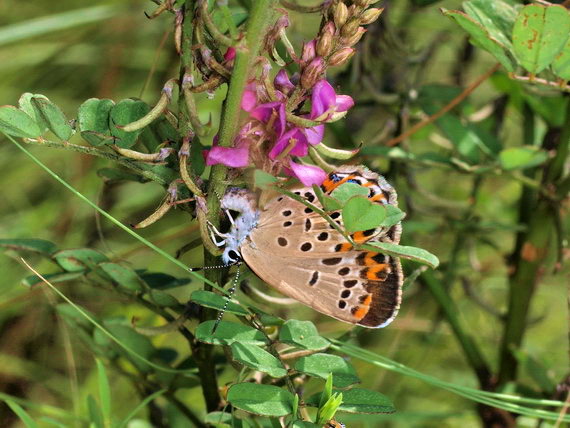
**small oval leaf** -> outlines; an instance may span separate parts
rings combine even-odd
[[[139,291],[143,290],[143,285],[140,279],[135,271],[129,268],[113,263],[102,263],[98,266],[108,275],[109,275],[114,282],[121,287],[131,291]]]
[[[361,382],[354,369],[350,363],[342,357],[335,355],[320,353],[309,355],[301,358],[295,363],[295,369],[308,375],[326,379],[332,372],[333,378],[333,385],[342,388]]]
[[[76,272],[83,271],[94,266],[96,264],[109,261],[105,255],[97,251],[90,249],[85,248],[81,249],[75,249],[63,250],[55,253],[53,256],[57,263],[65,270],[69,272]]]
[[[57,250],[57,246],[53,243],[49,241],[40,239],[35,239],[22,238],[18,239],[0,239],[0,248],[7,248],[18,251],[30,251],[39,253],[46,256],[50,256],[52,254]]]
[[[280,329],[279,338],[280,342],[288,344],[305,349],[312,350],[324,350],[331,344],[328,340],[319,335],[317,329],[313,323],[309,321],[287,320]]]
[[[287,371],[276,357],[258,346],[237,342],[231,343],[232,354],[234,359],[244,365],[258,371],[266,373],[272,377],[277,378],[287,376]]]
[[[60,139],[67,142],[73,134],[73,130],[68,120],[60,108],[48,99],[42,96],[33,96],[30,101],[35,110],[52,133]]]
[[[113,139],[110,134],[109,119],[111,110],[115,104],[111,99],[102,99],[92,98],[85,101],[78,109],[78,122],[82,137],[90,144],[95,146],[112,143]]]
[[[39,125],[28,114],[21,110],[20,110],[13,106],[0,106],[0,132],[16,137],[25,138],[37,138],[41,136],[42,132]]]
[[[570,34],[570,14],[563,6],[557,5],[547,6],[532,4],[522,8],[513,27],[513,46],[515,55],[520,63],[528,72],[536,74],[542,71],[551,64],[557,55],[561,52],[567,41]]]
[[[278,387],[270,385],[263,385],[251,383],[238,383],[229,388],[227,399],[233,406],[250,413],[266,416],[280,417],[290,414],[292,410],[293,396],[290,392]]]
[[[362,231],[376,228],[383,222],[386,217],[386,210],[384,206],[373,203],[366,196],[355,196],[347,201],[342,210],[342,219],[347,232],[352,233],[358,231]]]
[[[360,246],[363,249],[371,251],[386,253],[386,254],[411,260],[425,264],[435,269],[439,264],[439,259],[434,255],[426,250],[420,248],[414,247],[397,245],[392,243],[374,241],[370,241]]]
[[[202,306],[211,308],[221,310],[225,307],[225,311],[234,314],[243,316],[248,315],[248,312],[237,304],[232,302],[228,302],[227,298],[218,294],[209,291],[201,290],[195,290],[191,295],[190,300]]]
[[[201,341],[206,343],[218,345],[230,345],[237,340],[241,343],[256,345],[265,345],[267,342],[265,335],[260,331],[248,326],[231,322],[221,321],[213,334],[212,332],[216,321],[212,320],[201,323],[196,330],[196,338]]]
[[[117,138],[116,144],[121,148],[131,148],[136,142],[138,137],[143,129],[141,129],[131,132],[124,132],[120,127],[136,121],[142,118],[150,111],[150,107],[145,103],[139,100],[129,99],[125,99],[113,106],[110,112],[110,124],[111,134]]]

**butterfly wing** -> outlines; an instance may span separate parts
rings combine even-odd
[[[279,196],[269,201],[261,215],[259,223],[249,236],[240,249],[243,259],[257,275],[276,290],[322,313],[345,322],[371,327],[383,327],[390,323],[396,315],[400,304],[403,275],[399,260],[384,254],[353,249],[343,236],[319,215],[311,211],[304,205],[288,197]],[[399,238],[399,228],[392,228],[386,233],[378,235],[380,240],[394,241],[389,235]],[[309,200],[315,201],[316,197],[310,187],[296,190]],[[361,237],[363,243],[368,236],[357,236],[358,232],[353,237]]]

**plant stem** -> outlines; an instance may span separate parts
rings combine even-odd
[[[503,385],[516,379],[518,364],[513,352],[521,346],[527,323],[531,300],[540,277],[544,270],[544,262],[548,252],[550,240],[555,222],[557,206],[553,206],[553,202],[539,196],[533,207],[523,206],[521,199],[520,216],[519,221],[523,222],[528,214],[528,221],[523,223],[527,225],[526,232],[519,236],[512,259],[515,270],[509,281],[509,298],[507,318],[504,329],[500,353],[499,384]],[[570,105],[567,109],[565,124],[556,146],[556,155],[546,167],[543,183],[543,188],[548,188],[556,185],[563,172],[563,164],[568,152],[568,147],[570,143]],[[549,141],[555,133],[547,132],[543,145],[551,147],[553,142]]]
[[[230,147],[238,130],[241,110],[241,100],[253,65],[261,47],[275,0],[256,0],[251,7],[246,29],[247,33],[245,39],[238,43],[236,47],[236,57],[223,110],[219,135],[219,145],[223,147]],[[199,370],[204,395],[208,411],[217,410],[221,400],[218,389],[214,362],[212,356],[213,346],[195,342],[193,346],[193,350]],[[220,223],[220,196],[225,194],[227,169],[225,165],[220,164],[212,167],[209,182],[207,205],[207,220],[217,227]],[[222,284],[225,271],[221,269],[208,269],[205,273],[207,279],[218,284]],[[218,258],[205,249],[204,254],[205,266],[211,266],[218,264]],[[204,309],[201,316],[201,322],[215,317],[216,311]],[[211,288],[205,284],[206,291]]]

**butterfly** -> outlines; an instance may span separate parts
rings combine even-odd
[[[240,213],[235,220],[230,217],[232,223],[229,233],[214,232],[224,240],[217,245],[224,246],[222,258],[225,264],[235,264],[243,260],[256,275],[279,292],[340,321],[372,328],[384,327],[394,320],[400,306],[403,280],[403,274],[399,259],[382,253],[356,249],[324,218],[302,203],[285,195],[264,190],[259,197],[259,203],[254,192],[238,188],[230,188],[222,199],[222,208]],[[397,194],[391,185],[381,176],[361,166],[344,166],[329,174],[320,187],[325,195],[329,195],[344,183],[355,183],[368,189],[368,199],[374,203],[397,206]],[[399,244],[402,229],[399,223],[389,228],[382,227],[353,233],[351,237],[356,244],[378,241]],[[290,190],[317,206],[321,207],[313,188],[299,185]],[[328,214],[342,228],[341,211],[335,211]]]

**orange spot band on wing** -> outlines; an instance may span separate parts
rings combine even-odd
[[[352,236],[355,242],[360,243],[365,242],[370,238],[366,236],[365,236],[363,232],[361,231],[357,231],[359,232],[355,232]]]
[[[322,186],[323,186],[326,193],[330,193],[331,192],[339,186],[344,183],[350,179],[355,178],[355,176],[354,175],[350,175],[346,177],[337,182],[333,182],[332,180],[328,178],[323,182]]]
[[[352,245],[349,243],[343,243],[338,250],[338,252],[347,252],[351,250],[352,250]]]
[[[370,309],[370,305],[372,301],[372,295],[367,295],[363,301],[362,300],[362,305],[357,307],[352,310],[353,315],[359,320],[363,319],[366,316]]]
[[[377,201],[386,200],[386,198],[384,194],[383,193],[379,193],[370,198],[370,201],[376,202]]]
[[[372,280],[382,280],[382,279],[378,274],[382,272],[387,268],[387,264],[375,264],[377,265],[371,267],[366,271],[366,275],[367,279]]]
[[[375,252],[367,252],[364,259],[364,265],[367,266],[374,266],[378,264],[378,262],[374,260],[374,257],[379,253]]]

